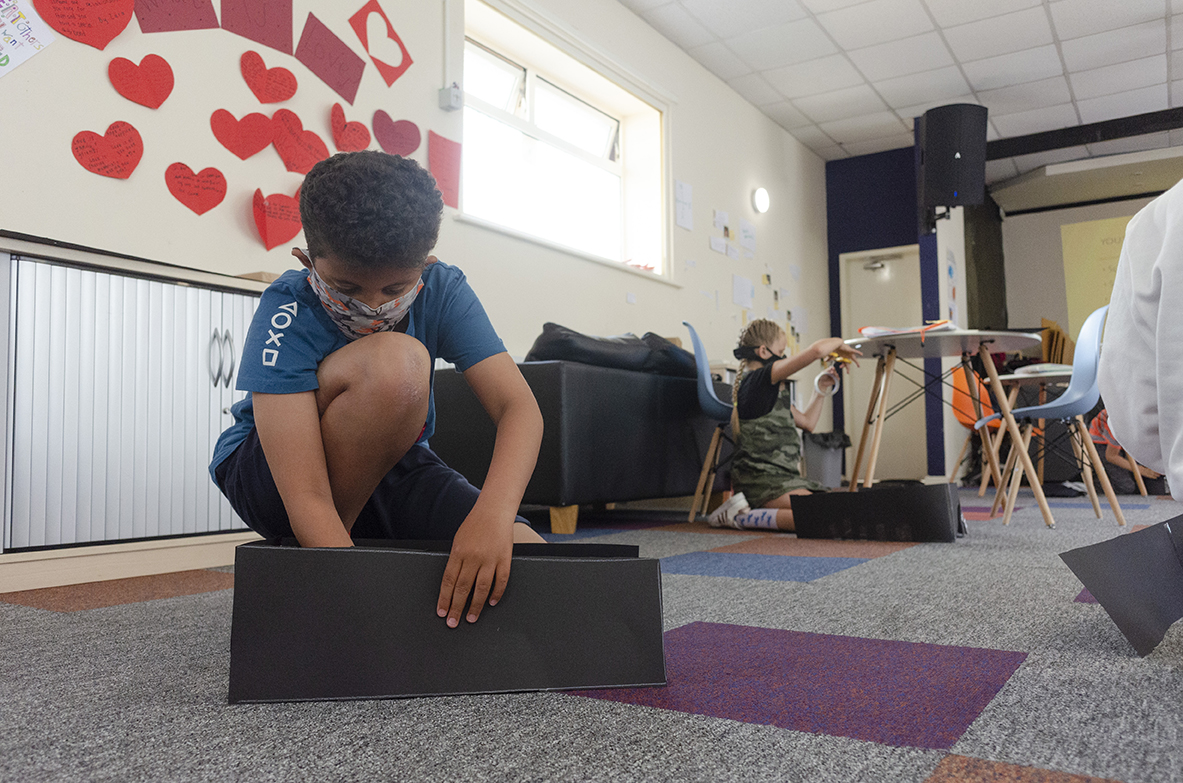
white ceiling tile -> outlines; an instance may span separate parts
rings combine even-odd
[[[879,112],[885,112],[888,108],[870,86],[864,84],[856,86],[796,99],[793,104],[816,123],[823,123]]]
[[[994,123],[1004,138],[1024,135],[1075,126],[1081,123],[1072,104],[1062,104],[1008,115],[997,115],[992,117]]]
[[[1163,18],[1166,10],[1163,0],[1054,0],[1049,6],[1057,35],[1062,41]]]
[[[790,130],[789,133],[810,148],[815,148],[837,144],[816,125],[809,125]]]
[[[934,29],[931,20],[919,0],[871,0],[862,4],[817,15],[817,19],[844,49],[856,49],[918,34]]]
[[[749,102],[757,106],[783,101],[783,97],[765,81],[761,75],[753,73],[730,80],[727,83]]]
[[[985,183],[989,185],[1004,181],[1018,175],[1018,171],[1013,159],[1009,158],[986,161],[985,174]]]
[[[1183,0],[1170,0],[1171,13],[1176,14],[1183,13]]]
[[[1183,14],[1173,14],[1170,18],[1169,22],[1171,49],[1179,49],[1183,48]]]
[[[1167,58],[1165,54],[1070,74],[1070,80],[1076,99],[1083,100],[1163,83],[1167,82]]]
[[[1025,173],[1044,166],[1087,158],[1088,154],[1087,148],[1082,146],[1051,150],[1028,155],[1016,156],[1013,160],[1020,173]]]
[[[796,21],[754,31],[726,39],[727,46],[755,70],[763,70],[802,62],[835,53],[838,49],[812,18]]]
[[[971,91],[960,70],[956,65],[931,71],[875,82],[874,87],[891,107],[896,108],[914,106],[927,101],[940,100],[966,95]]]
[[[868,80],[874,82],[919,72],[932,70],[953,64],[953,58],[940,35],[934,31],[917,36],[848,52],[850,58]]]
[[[762,106],[761,111],[787,130],[812,124],[812,121],[797,109],[788,101],[783,101]]]
[[[991,114],[1006,115],[1070,102],[1072,97],[1067,80],[1062,76],[1056,77],[998,89],[979,91],[977,94],[983,105],[987,106]]]
[[[800,0],[801,4],[814,13],[819,14],[867,2],[867,0]]]
[[[962,67],[974,91],[989,90],[1044,79],[1063,74],[1063,68],[1058,51],[1054,45],[1025,50],[978,61],[963,63]]]
[[[913,126],[915,118],[921,116],[930,109],[942,106],[961,103],[976,104],[976,99],[971,95],[964,95],[946,99],[934,99],[914,105],[897,109],[896,113],[910,130]]]
[[[1042,6],[945,29],[944,34],[954,54],[962,61],[972,61],[1032,48],[1052,43],[1053,35],[1045,12]]]
[[[714,36],[678,4],[669,4],[654,8],[643,13],[642,17],[661,34],[683,49],[693,48],[715,40]]]
[[[1083,122],[1090,123],[1133,116],[1144,113],[1163,110],[1169,107],[1168,88],[1166,84],[1154,86],[1087,100],[1078,100],[1077,104]]]
[[[763,74],[770,84],[786,97],[792,99],[853,86],[864,83],[863,78],[843,54],[835,54],[830,56],[767,71]]]
[[[821,124],[821,129],[830,137],[840,144],[846,144],[884,138],[889,136],[898,137],[906,134],[906,128],[894,112],[883,111],[872,114],[864,114]]]
[[[910,134],[902,134],[866,141],[846,143],[842,145],[850,154],[856,156],[876,153],[888,150],[897,149],[914,146],[914,137]]]
[[[1169,67],[1169,76],[1174,79],[1183,78],[1183,49],[1178,49],[1170,51],[1168,69]]]
[[[733,52],[720,42],[712,42],[701,46],[692,48],[687,51],[692,57],[721,79],[728,80],[751,72],[751,68],[736,56]]]
[[[619,0],[622,4],[639,14],[657,7],[661,5],[670,4],[670,0]]]
[[[1171,145],[1168,131],[1094,143],[1086,145],[1092,156],[1110,155],[1165,148]]]
[[[1178,80],[1170,82],[1170,90],[1171,108],[1183,106],[1183,80]]]
[[[926,0],[926,4],[939,25],[943,28],[951,27],[1040,5],[1043,0],[993,0],[989,2],[970,2],[966,0]]]
[[[1165,19],[1132,26],[1062,42],[1061,46],[1064,62],[1069,71],[1080,71],[1135,59],[1166,50],[1166,30]]]
[[[681,5],[705,27],[720,38],[729,38],[743,33],[777,25],[807,16],[807,12],[794,0],[725,0],[680,0]]]

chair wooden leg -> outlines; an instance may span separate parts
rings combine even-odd
[[[991,518],[997,514],[1000,507],[1008,496],[1010,484],[1017,482],[1021,484],[1021,479],[1016,479],[1014,474],[1018,458],[1017,447],[1013,445],[1005,466],[1002,470],[1003,481],[997,483],[996,490],[990,513]],[[998,435],[1002,435],[1001,429]]]
[[[714,469],[722,443],[723,424],[716,427],[705,455],[697,484],[693,502],[688,518],[688,522],[694,522],[704,503],[704,495],[709,503],[710,488],[707,484],[707,476],[714,473]]]
[[[1077,462],[1081,467],[1082,482],[1085,486],[1088,496],[1093,507],[1096,518],[1100,519],[1102,514],[1093,480],[1093,473],[1090,460],[1084,449],[1083,445],[1079,440],[1080,434],[1073,421],[1069,427],[1070,442]]]
[[[952,470],[948,479],[949,483],[955,483],[963,460],[975,433],[971,428],[966,438],[956,460],[954,461]]]
[[[1132,456],[1123,450],[1122,453],[1132,467],[1131,471],[1141,496],[1147,497],[1148,495],[1145,484],[1137,463]]]
[[[1086,449],[1101,483],[1107,499],[1118,521],[1119,526],[1125,527],[1126,523],[1110,481],[1095,447],[1088,433],[1087,426],[1084,422],[1083,417],[1078,415],[1076,419],[1077,426],[1081,433]]]
[[[1009,477],[1010,481],[1005,510],[1003,525],[1009,525],[1012,517],[1021,483],[1022,474],[1017,464],[1015,464]],[[1033,425],[1029,423],[1024,426],[1022,448],[1025,450],[1029,448]]]
[[[881,387],[885,364],[884,356],[880,356],[877,361],[875,378],[873,384],[867,411],[853,468],[849,481],[849,491],[853,492],[857,491],[864,453]]]
[[[991,474],[988,468],[988,458],[983,450],[981,457],[981,479],[978,493],[978,497],[984,497],[987,489],[991,481]],[[993,435],[988,431],[990,427],[986,427],[985,443],[988,443],[990,448],[994,454],[995,462],[997,462],[1000,449],[1002,433],[1001,427]]]
[[[873,438],[870,455],[868,460],[867,471],[863,484],[864,488],[870,488],[873,483],[875,469],[885,420],[885,416],[888,405],[889,392],[894,370],[894,366],[896,359],[896,352],[894,348],[890,348],[887,354],[885,363],[882,390],[879,400],[879,410],[877,418],[877,424]]]
[[[558,534],[574,534],[576,531],[579,506],[577,505],[560,507],[550,507],[550,513],[551,533]]]
[[[987,462],[991,475],[1000,491],[1003,483],[1003,479],[998,467],[998,456],[1001,446],[1001,427],[999,433],[999,439],[993,444],[985,427],[984,427],[979,431],[981,435],[983,455]],[[983,417],[977,379],[974,375],[967,355],[962,355],[961,365],[974,406],[975,412],[979,420]],[[980,490],[980,496],[985,492]]]

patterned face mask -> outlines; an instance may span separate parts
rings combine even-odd
[[[421,276],[409,292],[374,308],[336,291],[327,285],[313,267],[309,272],[308,279],[330,317],[348,339],[354,340],[376,332],[393,331],[406,315],[409,309],[424,285]]]

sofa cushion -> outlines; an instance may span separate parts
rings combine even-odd
[[[529,362],[558,360],[680,377],[695,378],[696,372],[693,355],[661,336],[648,332],[639,338],[631,333],[618,336],[604,337],[589,336],[560,325],[548,322],[524,359]]]

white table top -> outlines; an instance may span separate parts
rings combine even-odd
[[[981,343],[987,343],[991,352],[1015,352],[1040,344],[1042,339],[1039,333],[1030,333],[1003,331],[960,330],[935,330],[922,334],[918,332],[865,338],[861,337],[845,340],[846,344],[857,348],[866,356],[878,356],[886,353],[889,348],[895,347],[898,357],[908,359],[960,356],[964,353],[976,353]]]

